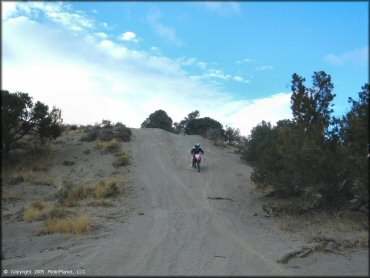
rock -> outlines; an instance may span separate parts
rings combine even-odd
[[[336,243],[332,241],[329,241],[326,246],[324,250],[328,252],[334,253],[337,249]]]
[[[312,249],[307,249],[305,250],[301,253],[297,255],[298,258],[302,258],[305,257],[313,251]]]
[[[312,198],[312,199],[310,203],[310,209],[317,210],[315,209],[320,209],[322,208],[324,204],[324,200],[323,196],[319,193],[315,194]]]
[[[255,211],[255,213],[253,213],[253,216],[257,216],[258,215]]]

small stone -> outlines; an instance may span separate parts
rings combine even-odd
[[[330,243],[329,241],[325,248],[325,251],[330,252],[334,252],[336,249],[336,244],[334,242],[330,241]]]

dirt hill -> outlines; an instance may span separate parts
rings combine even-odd
[[[71,271],[75,274],[108,275],[366,275],[368,270],[368,250],[355,243],[365,240],[360,236],[367,236],[368,226],[354,234],[344,227],[340,230],[337,222],[331,222],[333,229],[324,231],[318,228],[329,223],[323,215],[304,219],[297,217],[268,217],[261,207],[266,200],[263,194],[256,191],[250,181],[251,168],[240,160],[232,147],[220,148],[202,137],[174,135],[159,129],[132,129],[132,141],[120,144],[120,149],[111,152],[93,142],[83,142],[79,140],[83,134],[76,132],[65,135],[52,144],[49,151],[41,161],[31,160],[16,171],[5,173],[2,184],[2,272],[14,270],[43,270],[47,275],[49,270]],[[64,209],[69,218],[84,216],[91,220],[89,232],[73,234],[52,233],[44,228],[47,221],[43,218],[34,221],[25,220],[25,211],[33,201],[55,203],[57,191],[68,188],[68,184],[87,188],[76,202]],[[200,173],[191,167],[190,149],[199,142],[206,153],[202,160]],[[110,185],[119,192],[100,199],[95,193],[100,184]],[[338,241],[329,237],[341,231],[341,238],[348,236],[347,244],[353,243],[356,248],[340,248]],[[117,166],[117,159],[127,153],[131,160],[128,166]],[[319,242],[312,239],[320,237],[324,240]]]

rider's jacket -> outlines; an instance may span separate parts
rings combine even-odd
[[[199,154],[200,153],[204,154],[204,152],[201,147],[197,148],[195,147],[191,150],[191,154],[195,155],[193,154]]]

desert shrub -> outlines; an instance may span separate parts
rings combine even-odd
[[[63,187],[57,192],[55,196],[58,204],[62,206],[68,206],[66,207],[74,206],[80,201],[89,198],[95,198],[100,199],[105,198],[112,197],[116,196],[119,192],[117,185],[118,180],[114,179],[104,180],[96,184],[90,183],[84,186],[78,186],[74,184],[67,180],[63,181]]]
[[[184,119],[179,122],[176,122],[174,123],[174,127],[176,131],[176,133],[183,135],[187,134],[187,127],[189,122],[199,117],[200,114],[198,110],[196,110],[188,114],[188,116],[184,118]]]
[[[170,118],[164,110],[158,110],[149,115],[149,117],[141,124],[141,128],[158,128],[171,132],[175,133],[175,129],[172,126],[173,122],[171,116]]]
[[[18,170],[12,173],[12,175],[11,180],[15,182],[15,181],[20,182],[26,182],[33,183],[39,185],[46,185],[50,186],[54,184],[55,180],[55,176],[43,172],[35,171],[31,169],[25,170],[27,169],[21,169],[23,170]]]
[[[90,128],[86,129],[86,134],[79,139],[82,141],[91,142],[97,140],[97,139],[103,141],[110,141],[113,139],[117,139],[124,142],[127,142],[131,140],[131,130],[121,123],[118,123],[113,126],[111,122],[106,120],[103,120],[103,121],[100,125],[96,125],[92,128]]]
[[[224,134],[225,136],[226,141],[228,145],[234,145],[238,144],[242,142],[242,136],[240,135],[240,131],[239,129],[235,129],[231,127],[227,127]]]
[[[109,128],[112,127],[112,124],[110,120],[105,120],[103,119],[101,123],[101,127],[105,128]]]
[[[127,142],[131,140],[131,137],[132,133],[130,129],[125,126],[125,125],[121,123],[117,123],[113,128],[113,132],[115,137],[124,142]]]
[[[45,230],[44,228],[45,233],[51,234],[54,233],[64,233],[79,234],[83,234],[87,233],[91,229],[93,222],[91,218],[86,216],[79,216],[81,217],[73,218],[63,218],[59,219],[53,218],[47,220]]]
[[[96,141],[96,148],[102,151],[103,152],[107,152],[114,153],[118,151],[119,151],[120,147],[121,147],[121,143],[116,139],[112,139],[111,141],[103,141],[99,139],[99,140]]]
[[[115,162],[112,164],[116,167],[122,166],[126,166],[129,165],[129,156],[125,154],[119,154],[116,158]]]
[[[100,182],[96,189],[95,195],[96,193],[96,198],[100,199],[103,198],[115,196],[118,192],[118,187],[117,189],[116,183],[112,182],[107,183],[105,182]]]
[[[94,127],[94,128],[86,130],[86,134],[83,136],[82,136],[80,140],[83,141],[90,142],[94,141],[98,138],[99,132],[99,127]]]
[[[203,117],[205,118],[196,118],[189,121],[185,129],[185,133],[191,135],[201,135],[205,137],[207,133],[207,131],[211,129],[218,130],[222,137],[223,139],[224,137],[224,130],[222,124],[217,121],[213,119],[208,117]]]
[[[113,131],[111,127],[104,127],[100,129],[99,132],[98,136],[98,140],[105,141],[110,141],[115,137]]]
[[[29,207],[24,210],[24,214],[23,216],[25,220],[32,221],[37,221],[49,219],[54,218],[60,218],[65,217],[66,213],[65,209],[55,206],[55,204],[48,203],[44,203],[40,201],[37,201],[32,203]]]
[[[75,205],[77,201],[81,200],[86,197],[86,194],[84,188],[76,185],[70,181],[68,180],[64,180],[63,182],[63,186],[55,195],[58,204],[65,206],[73,206]]]
[[[118,194],[119,192],[118,188],[115,181],[102,181],[97,185],[95,193],[96,198],[100,199],[108,197],[112,197]]]
[[[45,143],[45,139],[57,138],[61,134],[62,130],[61,123],[62,123],[61,110],[54,107],[49,112],[49,107],[40,101],[33,103],[32,98],[26,93],[17,92],[15,93],[10,93],[5,90],[1,90],[1,116],[2,120],[1,129],[1,152],[4,157],[8,158],[10,151],[14,150],[19,147],[19,142],[26,136],[33,136],[36,138],[40,139],[40,143]]]
[[[358,189],[368,204],[368,179],[366,170],[368,165],[366,145],[368,137],[368,111],[369,87],[365,85],[358,101],[352,101],[353,108],[343,119],[337,119],[330,117],[333,111],[331,102],[335,96],[332,92],[334,86],[331,81],[331,77],[324,72],[315,72],[313,76],[313,88],[306,88],[304,84],[305,80],[296,74],[293,74],[291,104],[294,119],[280,121],[273,127],[268,123],[264,122],[253,128],[241,157],[247,161],[254,168],[250,179],[260,187],[271,187],[275,190],[284,191],[287,197],[303,191],[306,196],[303,207],[310,208],[317,206],[315,202],[320,201],[320,207],[334,209],[341,207],[354,198]]]

